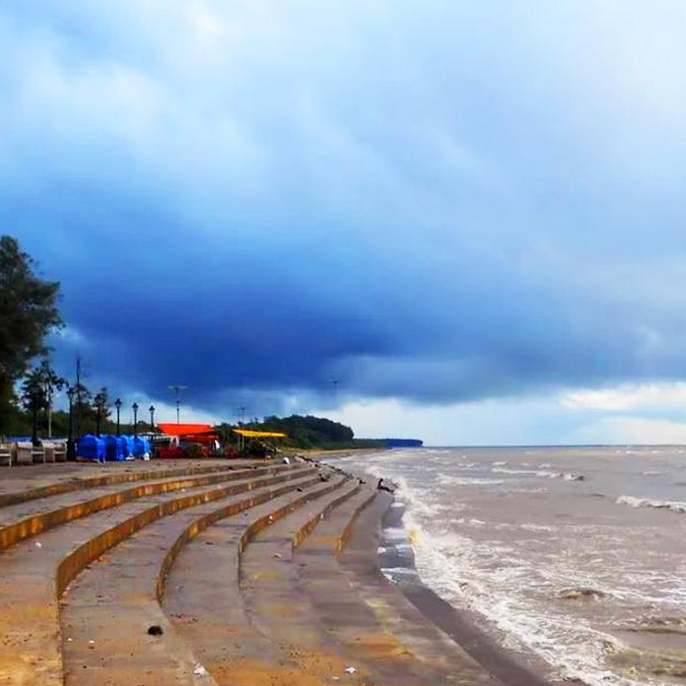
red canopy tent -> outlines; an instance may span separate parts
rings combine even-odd
[[[212,425],[206,424],[166,423],[161,423],[157,425],[161,432],[167,435],[176,436],[185,441],[190,442],[206,444],[211,444],[218,439],[218,434]]]
[[[219,435],[212,425],[203,424],[161,423],[157,426],[163,434],[172,437],[178,437],[178,442],[187,446],[177,445],[159,446],[156,451],[157,455],[161,458],[180,458],[188,456],[188,444],[202,446],[200,450],[201,454],[196,456],[206,457],[212,454],[215,442],[219,440]]]

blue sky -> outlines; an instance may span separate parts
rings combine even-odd
[[[686,200],[682,189],[686,171],[686,5],[679,0],[527,1],[302,1],[122,0],[116,3],[0,2],[0,231],[17,236],[48,276],[61,280],[67,329],[56,345],[56,359],[64,368],[80,351],[92,385],[107,384],[113,394],[157,403],[163,414],[171,409],[170,383],[186,384],[187,417],[232,418],[240,404],[252,415],[318,411],[351,423],[359,435],[415,434],[433,443],[545,443],[686,440],[683,376],[686,365]]]

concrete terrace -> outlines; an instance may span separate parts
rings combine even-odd
[[[169,686],[182,685],[269,686],[378,685],[501,684],[432,623],[380,574],[376,553],[380,519],[391,497],[336,469],[309,462],[207,460],[90,465],[62,464],[2,469],[0,501],[0,684],[19,686]]]

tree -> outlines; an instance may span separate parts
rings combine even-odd
[[[38,424],[38,416],[44,410],[48,412],[48,437],[51,437],[51,418],[52,402],[55,391],[60,389],[66,384],[65,380],[58,376],[55,371],[51,368],[49,358],[44,357],[38,366],[32,369],[23,379],[20,398],[23,408],[31,415],[32,425],[32,441],[37,444]]]
[[[45,390],[47,407],[46,405],[48,424],[48,438],[52,438],[52,414],[53,400],[55,393],[66,386],[66,380],[58,375],[50,365],[49,357],[45,356],[41,362],[40,367],[40,371]]]
[[[0,433],[6,429],[14,398],[13,383],[23,375],[32,359],[46,351],[45,338],[52,330],[60,328],[63,324],[57,305],[59,292],[59,282],[46,281],[36,273],[37,263],[26,253],[21,250],[17,240],[9,236],[0,236],[0,338]]]
[[[29,372],[24,378],[21,389],[21,400],[23,408],[31,415],[32,423],[32,440],[35,446],[38,441],[37,433],[38,429],[38,415],[42,410],[47,408],[47,395],[43,378],[40,367],[36,367]]]
[[[74,430],[77,437],[89,432],[94,423],[95,413],[93,408],[92,395],[91,391],[80,380],[71,387],[74,393],[75,400],[73,409],[74,425]]]
[[[108,391],[106,387],[102,387],[98,393],[94,396],[92,406],[96,419],[96,435],[100,435],[102,423],[103,419],[106,422],[111,413],[109,409]]]

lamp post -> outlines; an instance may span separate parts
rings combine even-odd
[[[116,420],[116,433],[118,437],[120,434],[120,411],[122,403],[122,402],[118,397],[115,402],[116,412],[117,417]]]
[[[137,414],[139,407],[138,403],[134,402],[132,406],[134,414],[134,436],[137,435]]]
[[[75,461],[76,454],[73,436],[73,400],[75,393],[75,389],[71,387],[67,390],[67,394],[69,402],[69,418],[68,429],[67,452],[67,460],[71,461]]]
[[[149,408],[150,416],[151,433],[154,433],[154,418],[155,408],[152,404]]]
[[[96,437],[100,437],[101,420],[102,412],[102,405],[99,401],[96,407]]]

